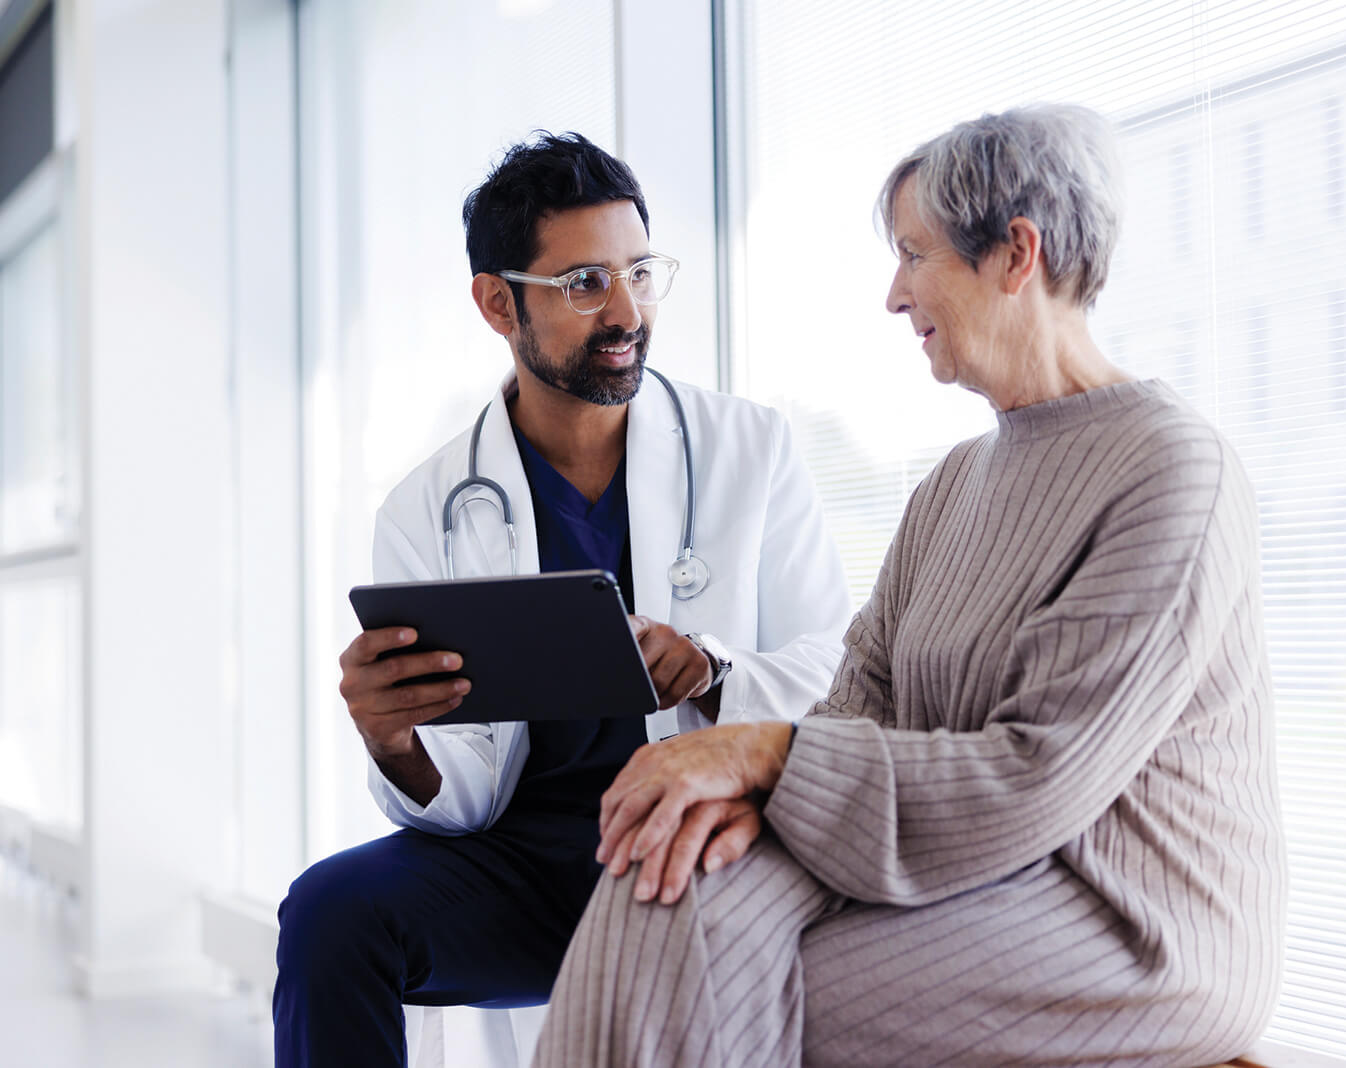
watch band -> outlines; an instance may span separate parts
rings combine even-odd
[[[707,658],[711,662],[713,676],[709,689],[719,686],[732,668],[732,661],[726,648],[713,634],[690,632],[685,635]]]

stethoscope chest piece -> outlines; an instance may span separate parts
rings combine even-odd
[[[681,600],[689,600],[697,596],[706,588],[710,576],[708,567],[699,557],[692,555],[690,549],[686,549],[669,567],[668,576],[674,597]]]

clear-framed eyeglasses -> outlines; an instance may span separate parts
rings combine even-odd
[[[613,271],[601,266],[581,267],[558,276],[544,276],[506,269],[496,273],[501,277],[510,281],[554,287],[561,289],[569,308],[582,315],[591,315],[600,312],[610,300],[616,279],[625,279],[636,303],[642,305],[656,304],[667,295],[679,265],[679,260],[661,255],[652,255],[634,263],[624,270]]]

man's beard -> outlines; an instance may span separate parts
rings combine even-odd
[[[640,389],[650,332],[648,326],[643,323],[637,331],[628,333],[617,327],[591,335],[589,339],[553,364],[544,358],[530,324],[522,324],[519,345],[519,355],[525,367],[540,381],[589,403],[604,406],[614,406],[628,403]],[[595,358],[600,348],[624,344],[633,343],[636,360],[627,367],[615,368],[601,366]]]

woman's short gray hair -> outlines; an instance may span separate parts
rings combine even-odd
[[[1040,105],[987,115],[958,125],[914,150],[893,169],[883,187],[878,206],[888,239],[893,240],[894,199],[903,183],[914,176],[915,203],[924,220],[944,231],[957,253],[974,268],[991,248],[1009,239],[1008,222],[1022,215],[1039,228],[1048,283],[1053,294],[1065,289],[1079,307],[1091,307],[1103,286],[1120,227],[1122,193],[1115,140],[1110,124],[1093,110],[1073,105]]]

